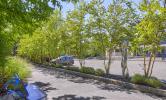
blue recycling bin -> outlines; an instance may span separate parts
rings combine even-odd
[[[41,89],[37,86],[32,84],[28,84],[26,87],[26,89],[28,93],[28,95],[27,100],[46,100],[47,98],[46,92],[45,94],[42,90],[39,90]]]
[[[5,98],[7,98],[12,95],[12,97],[16,98],[14,99],[29,100],[46,100],[47,98],[47,96],[45,92],[43,91],[37,86],[33,84],[29,84],[22,82],[22,81],[16,73],[8,82],[7,81],[5,85],[4,83],[3,89],[7,90],[6,91],[6,95],[5,96],[4,94]],[[8,86],[12,84],[15,88],[16,89],[9,89]],[[17,87],[20,85],[21,85],[23,89],[22,90],[19,88]],[[4,99],[7,100],[8,100],[8,99]]]

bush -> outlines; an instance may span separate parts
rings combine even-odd
[[[80,72],[84,73],[89,74],[95,75],[95,69],[91,67],[81,67]]]
[[[79,67],[69,66],[67,67],[65,67],[65,69],[73,71],[80,72],[80,71]]]
[[[163,82],[162,84],[160,80],[151,78],[152,79],[147,79],[145,80],[146,84],[147,84],[152,87],[157,88],[159,88],[163,86]]]
[[[95,75],[100,76],[104,76],[105,74],[105,72],[101,69],[96,69],[95,74]]]
[[[59,64],[52,64],[52,67],[59,68],[63,68],[63,65]]]
[[[13,75],[17,73],[20,77],[21,79],[25,79],[26,78],[30,75],[30,71],[28,67],[28,63],[24,60],[18,57],[8,57],[6,60],[5,66],[2,68],[0,70],[1,73],[0,74],[3,74],[3,76],[1,77],[6,78],[6,81],[12,77]],[[3,73],[2,71],[3,69]]]
[[[164,85],[160,82],[161,81],[156,78],[150,77],[152,78],[148,78],[142,75],[138,74],[137,74],[133,76],[131,80],[132,83],[145,85],[150,86],[156,88],[160,88]]]
[[[145,86],[144,81],[145,81],[145,77],[139,74],[135,74],[131,79],[132,84],[133,83],[140,84],[144,84]]]

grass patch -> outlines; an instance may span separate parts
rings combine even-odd
[[[50,66],[57,68],[64,68],[63,65],[59,64],[53,64]]]
[[[95,71],[95,75],[100,76],[104,76],[105,74],[105,72],[101,69],[96,69]]]
[[[95,69],[91,67],[81,67],[80,72],[84,73],[89,74],[95,75]]]
[[[159,79],[153,77],[149,78],[148,78],[144,76],[139,74],[136,74],[132,77],[131,82],[137,84],[145,85],[156,88],[161,88],[163,85],[164,84],[159,81],[161,80],[157,80]]]
[[[26,80],[26,79],[30,74],[31,73],[28,67],[29,66],[27,62],[24,60],[18,57],[10,57],[6,58],[6,61],[5,66],[0,69],[0,74],[3,75],[1,79],[5,79],[6,81],[12,77],[13,75],[17,73],[20,77],[21,79]]]
[[[68,67],[65,67],[65,69],[73,71],[80,72],[80,71],[79,67],[70,66],[66,66]]]

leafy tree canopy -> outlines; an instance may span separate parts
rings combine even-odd
[[[5,59],[3,58],[11,53],[11,48],[13,47],[13,43],[15,43],[19,35],[20,34],[27,33],[31,33],[39,26],[41,21],[46,20],[48,16],[50,16],[55,7],[61,7],[60,1],[56,0],[1,0],[0,3],[0,19],[1,17],[0,24],[0,58],[1,62]],[[75,2],[77,1],[75,0],[63,0],[61,1]]]

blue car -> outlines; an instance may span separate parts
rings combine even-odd
[[[51,60],[51,63],[58,64],[69,65],[73,65],[74,63],[74,58],[71,56],[61,56],[56,59]]]

